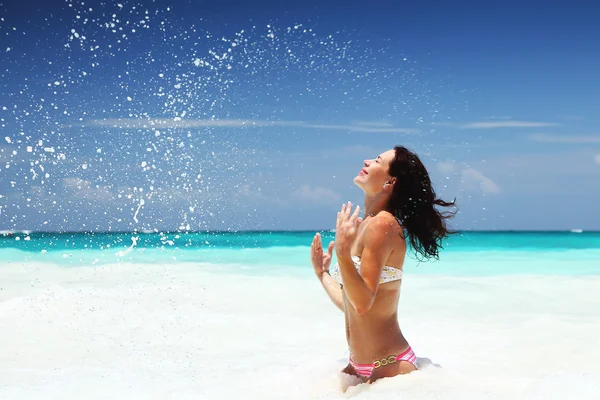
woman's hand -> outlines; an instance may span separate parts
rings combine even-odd
[[[352,203],[349,202],[343,205],[341,211],[338,212],[336,224],[336,234],[335,239],[337,247],[335,252],[339,255],[347,257],[351,257],[351,249],[357,236],[358,228],[363,219],[358,217],[361,208],[357,206],[355,211],[351,215]]]
[[[311,246],[311,260],[315,274],[320,278],[324,273],[329,271],[329,267],[331,263],[334,245],[334,241],[329,243],[327,254],[323,251],[321,237],[318,232],[314,237]]]

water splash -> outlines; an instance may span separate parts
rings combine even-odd
[[[359,109],[376,105],[379,115],[422,122],[420,107],[435,108],[435,96],[420,77],[418,66],[396,50],[363,42],[343,33],[332,34],[308,23],[251,25],[237,31],[223,32],[201,18],[193,23],[184,22],[170,7],[136,2],[88,4],[82,1],[65,0],[64,7],[69,17],[51,39],[38,39],[40,47],[53,44],[52,54],[43,54],[44,64],[30,71],[35,81],[20,73],[21,41],[10,42],[10,62],[2,77],[16,80],[17,86],[3,89],[10,100],[0,110],[6,145],[0,148],[0,191],[0,226],[13,229],[86,230],[159,230],[177,227],[181,230],[196,230],[225,225],[234,229],[249,223],[261,228],[254,209],[263,197],[278,197],[272,171],[276,170],[267,152],[277,144],[263,140],[263,132],[295,136],[307,131],[326,132],[333,130],[367,132],[395,132],[400,128],[391,123],[377,125],[368,121],[351,121]],[[48,26],[55,26],[57,21],[47,20]]]

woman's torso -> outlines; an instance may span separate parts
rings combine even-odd
[[[343,298],[345,309],[346,333],[349,346],[353,360],[358,363],[370,363],[379,358],[399,353],[406,349],[408,344],[403,336],[399,326],[397,313],[402,279],[398,279],[379,284],[374,302],[370,309],[361,315],[358,314],[344,293]],[[394,237],[394,249],[386,261],[385,265],[397,269],[402,270],[405,254],[404,237],[401,227],[397,224],[397,233]],[[365,220],[361,225],[352,252],[352,256],[360,257],[362,253],[366,228],[371,221]],[[375,218],[395,218],[386,212],[385,215],[379,215]]]

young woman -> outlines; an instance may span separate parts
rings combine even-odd
[[[349,365],[342,371],[370,383],[382,378],[408,373],[417,369],[415,354],[400,330],[397,314],[407,239],[414,252],[426,258],[438,258],[442,239],[450,233],[446,226],[446,219],[452,217],[452,213],[441,213],[435,206],[447,207],[455,205],[437,198],[426,169],[416,154],[401,146],[397,146],[392,150],[386,151],[375,159],[364,161],[364,167],[353,180],[364,191],[364,220],[359,217],[359,206],[352,213],[352,203],[344,204],[337,216],[335,242],[330,243],[327,252],[323,251],[320,235],[316,233],[311,246],[311,260],[315,273],[332,301],[345,315],[346,333],[350,354]],[[334,246],[338,263],[329,271]]]

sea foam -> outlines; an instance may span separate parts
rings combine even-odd
[[[347,363],[347,354],[342,313],[331,304],[314,276],[274,277],[210,272],[193,264],[122,264],[69,268],[43,264],[0,263],[0,399],[104,399],[115,398],[140,399],[230,399],[243,398],[278,399],[395,398],[420,399],[600,399],[600,313],[600,277],[526,276],[477,277],[405,274],[399,316],[402,329],[417,354],[422,369],[414,373],[342,390],[347,381],[338,374]]]

